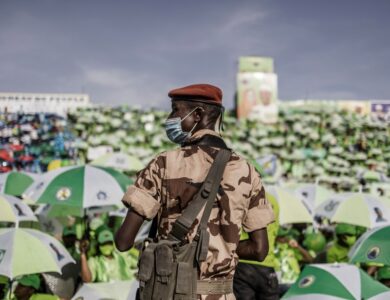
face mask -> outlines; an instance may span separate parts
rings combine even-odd
[[[181,123],[199,107],[197,107],[193,110],[182,119],[179,117],[167,119],[165,123],[165,127],[166,133],[169,139],[173,142],[178,144],[182,144],[186,139],[190,137],[192,132],[198,123],[196,123],[190,131],[191,132],[184,132],[182,129]]]
[[[102,255],[106,256],[110,256],[114,250],[114,246],[110,244],[106,245],[99,246],[99,250],[102,254]]]
[[[344,239],[345,243],[349,246],[352,246],[356,241],[356,236],[346,236]]]

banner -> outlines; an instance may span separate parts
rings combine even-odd
[[[370,101],[366,100],[349,100],[345,101],[340,99],[337,103],[338,107],[342,110],[348,111],[356,113],[360,115],[367,115],[371,112]]]
[[[372,100],[371,103],[371,115],[377,119],[385,121],[390,120],[390,100]]]
[[[237,114],[238,118],[248,118],[248,117],[259,120],[265,123],[273,123],[277,121],[278,112],[277,101],[277,75],[273,73],[238,73],[237,78],[237,85],[238,89],[237,100]]]
[[[247,56],[243,57],[239,57],[239,72],[256,72],[269,73],[273,73],[274,71],[274,66],[273,59],[269,57],[251,56]]]

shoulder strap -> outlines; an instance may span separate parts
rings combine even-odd
[[[206,202],[206,206],[203,213],[201,224],[206,223],[202,226],[207,226],[207,222],[211,212],[212,206],[216,196],[223,174],[225,167],[231,156],[231,151],[222,149],[218,153],[211,167],[207,176],[200,189],[194,198],[183,212],[183,213],[175,222],[168,237],[184,242],[187,235],[197,216],[205,204]]]
[[[149,231],[148,236],[149,238],[154,239],[156,237],[158,228],[158,214],[153,218],[152,222],[151,227]]]
[[[207,134],[197,140],[189,142],[186,142],[182,144],[182,147],[191,145],[206,146],[219,148],[228,150],[232,150],[229,148],[228,148],[226,144],[222,138],[218,136]]]

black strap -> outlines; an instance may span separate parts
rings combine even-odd
[[[213,203],[215,200],[216,196],[223,174],[225,167],[231,156],[231,151],[222,149],[218,153],[212,165],[206,178],[198,192],[179,218],[174,222],[169,237],[180,241],[184,242],[188,233],[201,209],[205,206],[205,207],[201,221],[199,225],[203,228],[206,227],[211,211]]]
[[[148,236],[149,238],[153,239],[155,238],[157,234],[158,224],[158,214],[153,218],[150,230]]]
[[[214,135],[207,134],[197,140],[188,142],[186,142],[181,146],[200,145],[198,146],[206,145],[204,146],[214,147],[222,149],[230,150],[232,149],[228,148],[226,144],[222,138]]]

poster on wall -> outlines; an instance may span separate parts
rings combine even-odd
[[[270,73],[274,73],[274,64],[273,59],[269,57],[253,56],[245,56],[239,58],[239,72],[255,72]]]
[[[238,73],[237,78],[237,88],[238,92],[237,97],[237,114],[238,118],[250,118],[258,120],[265,123],[273,123],[277,122],[278,111],[277,102],[277,75],[273,73]]]
[[[343,110],[355,113],[361,115],[367,115],[369,114],[371,110],[370,105],[370,101],[366,100],[339,100],[341,101],[337,101],[337,104],[340,109]]]
[[[386,121],[390,121],[390,100],[372,100],[371,103],[371,115],[375,118],[379,120]]]

